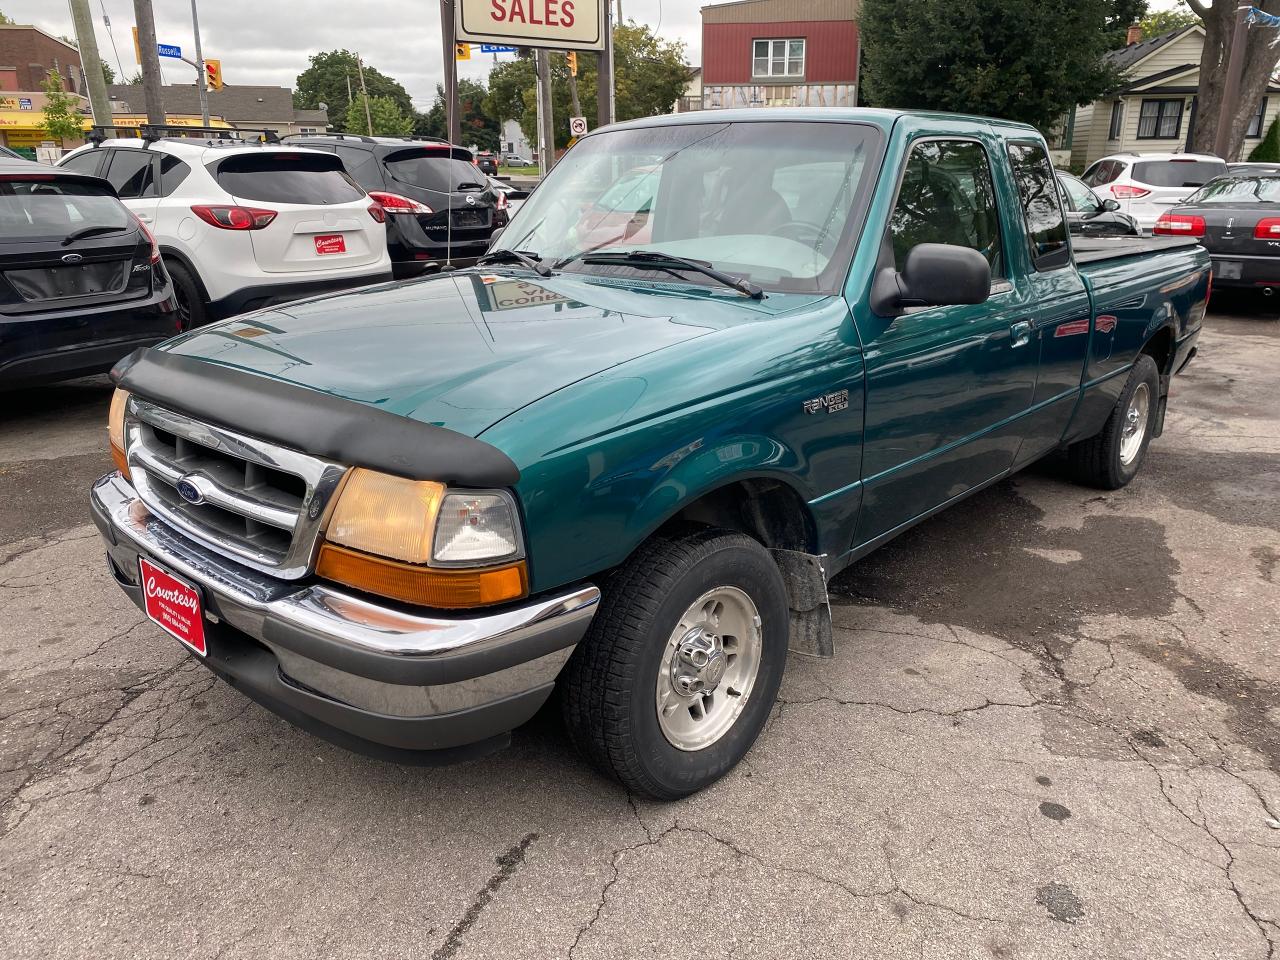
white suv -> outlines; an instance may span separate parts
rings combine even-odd
[[[1147,154],[1120,154],[1102,158],[1086,169],[1081,179],[1106,199],[1112,196],[1119,202],[1121,211],[1134,218],[1145,233],[1150,233],[1159,217],[1173,206],[1181,202],[1210,180],[1228,172],[1226,163],[1215,155],[1151,153]]]
[[[153,231],[174,284],[183,329],[257,308],[314,294],[371,283],[392,277],[382,209],[346,174],[338,157],[318,151],[235,140],[145,139],[110,139],[72,151],[58,165],[108,179],[124,203]]]

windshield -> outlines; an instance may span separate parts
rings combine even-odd
[[[103,185],[36,174],[29,180],[11,179],[0,184],[0,235],[9,240],[60,240],[75,231],[92,225],[122,231],[133,227],[127,208]]]
[[[1184,202],[1190,204],[1241,203],[1273,203],[1280,202],[1280,177],[1238,177],[1236,178],[1220,178],[1211,182]]]
[[[589,252],[649,251],[695,259],[773,290],[834,293],[843,279],[853,238],[866,198],[866,175],[880,149],[879,131],[865,124],[773,121],[682,124],[617,130],[587,137],[569,151],[521,208],[495,248],[532,251],[546,261],[562,261]],[[568,269],[589,271],[603,268],[576,261]],[[702,282],[691,273],[688,282]]]
[[[243,200],[312,205],[349,203],[365,196],[364,192],[343,169],[343,165],[335,156],[314,152],[303,154],[265,151],[261,153],[240,155],[227,158],[218,165],[216,177],[219,185],[229,193]]]

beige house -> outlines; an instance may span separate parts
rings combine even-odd
[[[1143,42],[1133,28],[1128,46],[1108,54],[1106,59],[1120,67],[1129,80],[1114,97],[1077,109],[1063,131],[1061,147],[1070,150],[1071,166],[1079,169],[1106,155],[1121,153],[1185,152],[1196,117],[1196,96],[1204,29],[1197,24]],[[1280,87],[1272,84],[1259,104],[1247,132],[1243,157],[1251,150],[1280,111]]]

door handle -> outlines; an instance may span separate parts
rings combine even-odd
[[[1015,348],[1027,345],[1030,342],[1033,330],[1033,324],[1029,321],[1021,321],[1011,325],[1011,347]]]

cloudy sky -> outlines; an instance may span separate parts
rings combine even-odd
[[[403,83],[421,109],[428,108],[443,74],[438,4],[433,0],[199,0],[199,15],[205,57],[221,59],[226,82],[291,86],[314,52],[342,48],[359,52],[367,63]],[[622,0],[624,17],[651,25],[666,39],[686,42],[689,62],[699,63],[700,23],[698,0]],[[100,54],[119,72],[131,75],[136,69],[131,38],[133,0],[88,0],[96,18]],[[32,23],[56,35],[73,35],[71,16],[64,0],[0,0],[0,10],[19,23]],[[189,0],[153,0],[158,41],[182,46],[184,55],[190,57],[193,38]],[[161,60],[167,82],[194,83],[191,69],[179,61]],[[492,65],[492,57],[476,55],[472,62],[460,64],[460,74],[483,79]],[[104,9],[113,26],[109,33],[101,21]]]

